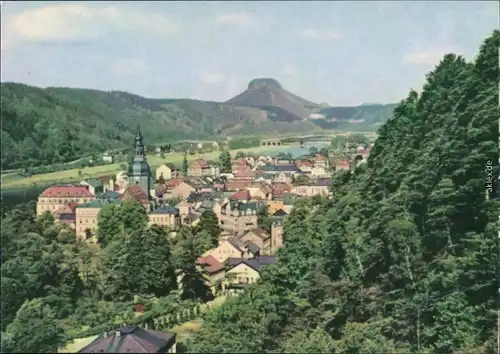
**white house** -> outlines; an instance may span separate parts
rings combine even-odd
[[[107,152],[103,155],[102,160],[107,163],[113,163],[114,161],[114,157],[109,153]]]

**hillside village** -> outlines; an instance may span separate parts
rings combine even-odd
[[[167,228],[173,238],[182,225],[196,227],[204,211],[211,210],[217,217],[221,231],[218,246],[208,251],[198,259],[198,267],[207,285],[214,294],[220,291],[236,291],[246,284],[256,282],[262,267],[276,262],[275,253],[283,244],[283,222],[291,211],[295,200],[300,197],[329,196],[330,176],[334,170],[349,169],[349,161],[345,160],[331,163],[328,158],[320,154],[297,161],[266,156],[248,156],[231,159],[231,173],[221,173],[219,165],[214,162],[197,159],[190,163],[185,174],[177,167],[169,163],[165,163],[152,172],[147,162],[142,134],[139,128],[134,142],[135,154],[127,171],[120,171],[114,176],[106,176],[84,180],[77,184],[52,185],[39,196],[37,204],[37,216],[49,211],[57,222],[66,224],[75,230],[78,241],[97,243],[97,229],[99,212],[104,205],[111,204],[119,205],[127,199],[140,203],[147,212],[149,224]],[[269,231],[258,225],[258,215],[263,212],[273,220]],[[371,149],[360,146],[354,151],[359,163],[364,163]]]

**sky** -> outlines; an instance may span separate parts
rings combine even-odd
[[[425,75],[449,52],[461,54],[470,60],[474,58],[482,41],[498,26],[498,4],[494,1],[396,1],[338,2],[332,1],[232,2],[16,2],[3,1],[1,24],[1,80],[19,82],[42,87],[56,86],[125,91],[152,98],[188,98],[219,101],[225,101],[245,90],[250,80],[261,77],[275,78],[287,90],[311,101],[333,105],[355,105],[363,103],[392,103],[403,99],[412,88],[419,91],[425,80]]]

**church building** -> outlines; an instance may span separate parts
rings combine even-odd
[[[152,184],[152,176],[149,164],[147,163],[146,158],[145,150],[143,142],[143,138],[140,129],[139,124],[134,144],[135,154],[132,161],[129,165],[128,178],[129,182],[129,186],[138,185],[141,189],[148,197],[149,200],[151,200],[150,192]]]

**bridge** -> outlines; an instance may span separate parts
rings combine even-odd
[[[262,146],[280,146],[286,144],[284,141],[284,139],[279,139],[280,138],[276,139],[270,139],[262,140],[261,143]]]

